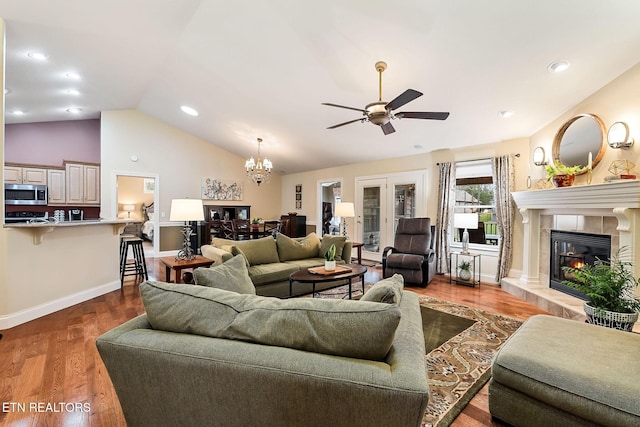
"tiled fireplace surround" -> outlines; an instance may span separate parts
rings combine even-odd
[[[502,280],[501,285],[504,290],[560,317],[581,320],[585,319],[582,300],[549,288],[550,233],[551,229],[599,234],[607,234],[612,236],[612,254],[615,254],[619,247],[626,247],[625,258],[634,261],[634,273],[637,278],[640,274],[640,182],[636,181],[599,184],[512,193],[523,220],[524,227],[523,252],[523,269],[520,277],[508,277]]]

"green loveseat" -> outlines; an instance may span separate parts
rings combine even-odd
[[[303,238],[290,238],[283,234],[277,234],[275,239],[269,236],[260,239],[237,241],[218,238],[213,239],[211,245],[202,245],[201,250],[202,255],[215,261],[213,265],[218,265],[230,259],[237,254],[242,254],[246,259],[250,277],[256,289],[257,295],[283,297],[289,297],[289,276],[300,269],[324,265],[324,253],[332,243],[336,243],[337,251],[336,261],[343,264],[351,261],[352,242],[340,236],[327,236],[320,238],[314,232]],[[294,285],[294,296],[312,293],[312,285],[308,283]],[[346,282],[332,282],[317,285],[315,290],[323,290]]]
[[[412,292],[400,291],[401,299],[396,305],[379,302],[304,298],[282,299],[239,294],[219,289],[152,282],[139,285],[148,312],[98,337],[97,345],[119,399],[128,426],[209,426],[240,427],[251,426],[404,427],[420,425],[429,397],[425,360],[424,338],[418,296]],[[380,347],[383,342],[382,355],[370,358],[340,355],[342,351],[358,352]],[[276,344],[290,340],[292,347]],[[261,339],[268,339],[271,345],[259,344]]]

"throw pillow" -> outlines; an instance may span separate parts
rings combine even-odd
[[[379,302],[393,304],[400,304],[402,293],[404,286],[404,277],[397,273],[390,277],[377,282],[361,297],[360,301],[366,301]]]
[[[234,255],[239,253],[243,254],[246,258],[249,266],[264,264],[276,263],[280,262],[275,242],[271,235],[263,238],[239,241],[234,241],[233,246],[237,247]]]
[[[140,284],[141,297],[146,310],[148,320],[154,329],[182,333],[188,333],[297,349],[312,352],[370,360],[383,360],[391,348],[401,316],[400,308],[396,305],[357,301],[303,298],[291,299],[282,299],[235,293],[223,290],[195,285],[190,286],[151,281]]]
[[[278,233],[276,239],[276,243],[279,257],[281,262],[288,261],[319,257],[320,241],[316,233],[313,232],[303,238],[293,239],[283,234]]]
[[[231,259],[220,265],[213,266],[208,268],[196,268],[193,272],[194,281],[196,285],[218,288],[243,294],[256,294],[255,287],[250,279],[244,257],[241,255],[236,255]]]
[[[346,240],[346,236],[336,236],[325,234],[322,238],[320,249],[319,256],[324,258],[324,257],[327,252],[333,243],[336,247],[336,252],[335,261],[342,261],[342,255]],[[348,262],[351,260],[346,260],[344,261]]]

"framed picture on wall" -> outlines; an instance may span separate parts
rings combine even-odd
[[[146,177],[143,181],[143,193],[148,194],[153,194],[155,191],[155,180],[153,179],[146,179]]]
[[[301,193],[302,186],[301,184],[297,184],[296,187],[296,193]]]
[[[296,203],[296,209],[300,210],[302,208],[302,204],[301,200],[297,200]]]

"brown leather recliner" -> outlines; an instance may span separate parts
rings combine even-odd
[[[398,224],[393,247],[386,247],[382,253],[382,260],[383,278],[391,277],[395,272],[404,276],[405,285],[426,287],[434,277],[436,269],[435,242],[435,226],[430,224],[430,218],[400,218]]]

